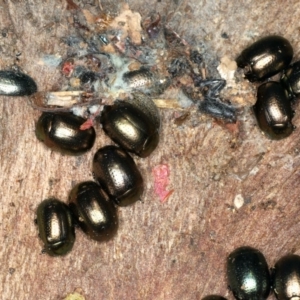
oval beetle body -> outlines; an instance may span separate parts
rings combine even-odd
[[[141,67],[140,69],[129,71],[123,74],[123,80],[126,86],[125,90],[134,91],[141,91],[142,93],[154,95],[158,95],[162,93],[170,86],[171,82],[170,78],[168,77],[161,76],[155,72],[152,72],[149,68],[145,67]]]
[[[282,139],[288,137],[293,131],[294,127],[292,123],[293,113],[287,91],[283,88],[281,84],[277,82],[268,82],[259,86],[257,93],[257,101],[253,108],[258,124],[261,130],[270,138],[276,140]]]
[[[294,98],[300,95],[300,61],[298,61],[293,64],[286,69],[283,74],[281,78],[281,82],[285,88],[286,88],[289,93],[291,98]]]
[[[245,77],[251,82],[264,80],[278,73],[287,67],[290,63],[293,57],[293,49],[289,41],[284,38],[280,36],[272,35],[260,39],[248,47],[240,54],[236,60],[238,67],[245,68]]]
[[[159,110],[157,106],[152,99],[152,98],[144,94],[140,93],[136,93],[126,100],[126,103],[129,103],[137,109],[147,115],[148,118],[150,119],[152,124],[159,130],[160,130],[161,126],[161,118]]]
[[[104,107],[101,116],[100,121],[104,130],[109,137],[127,151],[132,152],[141,157],[145,157],[149,156],[159,143],[159,130],[148,116],[141,110],[129,103],[124,101],[116,101],[113,105]]]
[[[94,143],[96,135],[93,126],[85,130],[81,130],[80,127],[85,121],[83,118],[76,116],[71,113],[43,113],[36,124],[36,131],[35,131],[37,138],[41,141],[47,146],[53,150],[58,151],[65,154],[72,155],[79,155],[91,149]]]
[[[118,206],[127,206],[137,201],[140,197],[143,191],[143,179],[134,161],[129,154],[120,148],[113,146],[106,146],[99,149],[96,153],[93,160],[93,173],[95,178],[103,188],[115,202]]]
[[[295,299],[300,299],[300,256],[292,254],[283,257],[276,263],[272,272],[273,289],[276,296],[278,300]]]
[[[68,206],[64,203],[54,198],[50,198],[41,202],[38,207],[37,212],[37,223],[39,231],[39,235],[44,244],[44,251],[51,256],[65,255],[72,249],[75,239],[75,233],[74,224],[71,213]]]
[[[227,274],[228,284],[236,299],[255,299],[260,300],[265,299],[268,297],[270,290],[270,276],[267,263],[262,253],[256,249],[246,246],[235,249],[228,257],[227,260]]]
[[[0,95],[13,96],[27,96],[32,94],[36,92],[37,90],[37,86],[34,80],[29,76],[25,74],[18,71],[6,70],[0,70]]]
[[[104,241],[108,240],[114,236],[118,227],[118,220],[115,206],[108,196],[98,184],[92,181],[88,181],[77,184],[71,191],[69,197],[69,205],[77,223],[86,234],[91,238],[98,241]]]

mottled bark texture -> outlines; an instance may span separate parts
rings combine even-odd
[[[74,184],[92,178],[91,165],[93,155],[98,148],[111,143],[98,125],[96,143],[91,152],[79,157],[62,156],[49,150],[34,137],[34,124],[40,113],[29,105],[25,98],[0,97],[0,200],[0,299],[62,299],[76,289],[87,299],[153,299],[182,300],[199,299],[209,294],[219,294],[234,299],[227,287],[225,273],[226,256],[238,246],[249,245],[262,251],[270,265],[287,253],[300,254],[299,242],[300,222],[299,182],[300,172],[300,110],[296,102],[294,124],[298,127],[290,137],[281,141],[270,141],[259,131],[250,108],[255,96],[255,87],[240,78],[234,88],[225,89],[226,96],[241,105],[238,125],[234,127],[223,126],[211,118],[192,111],[189,118],[180,126],[175,123],[176,110],[162,110],[162,131],[159,146],[149,158],[136,160],[146,182],[143,201],[119,210],[120,225],[117,236],[112,240],[103,244],[90,240],[77,229],[77,238],[72,252],[63,258],[53,258],[41,253],[42,248],[34,221],[36,209],[41,200],[53,195],[66,202],[68,194]],[[234,59],[244,47],[262,35],[280,34],[289,39],[295,50],[295,59],[299,59],[300,35],[296,16],[300,13],[300,1],[197,1],[145,1],[129,0],[129,6],[144,15],[153,10],[159,11],[174,29],[190,43],[200,42],[207,49],[207,67],[217,74],[216,68],[222,56]],[[69,1],[0,0],[0,68],[5,69],[16,62],[24,71],[35,79],[40,90],[58,90],[59,69],[42,63],[45,55],[66,55],[66,47],[60,40],[73,30],[71,23],[73,11]],[[171,188],[175,192],[162,204],[154,192],[152,169],[159,164],[169,164]],[[100,4],[105,9],[116,1],[81,1],[80,7],[97,12]]]

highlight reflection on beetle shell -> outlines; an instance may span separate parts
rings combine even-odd
[[[267,263],[263,255],[259,250],[250,247],[245,246],[236,249],[231,253],[227,259],[227,274],[228,284],[236,299],[255,299],[260,300],[265,299],[268,297],[270,290],[270,276]]]
[[[285,70],[282,76],[281,81],[281,82],[285,87],[288,91],[290,93],[291,97],[295,97],[299,95],[300,93],[300,61],[294,63]]]
[[[272,275],[273,283],[273,289],[277,299],[282,300],[291,299],[291,300],[295,299],[300,299],[300,256],[291,254],[283,257],[275,264]]]
[[[89,181],[80,183],[73,188],[69,196],[69,206],[78,224],[85,233],[90,237],[98,241],[104,241],[108,240],[114,236],[118,227],[118,220],[115,206],[111,200],[101,187],[96,183],[92,181]]]
[[[52,256],[64,255],[68,253],[72,249],[75,239],[75,232],[73,220],[68,206],[64,203],[54,198],[50,198],[41,202],[38,207],[37,212],[37,223],[39,231],[39,235],[44,244],[44,248],[45,252]]]
[[[146,157],[151,154],[158,144],[159,140],[159,130],[148,116],[141,110],[129,103],[124,101],[116,101],[113,105],[105,106],[102,112],[100,120],[104,130],[109,137],[127,151],[132,152],[141,157]]]
[[[25,96],[30,95],[36,92],[37,90],[37,86],[35,82],[32,78],[25,74],[18,71],[6,70],[1,70],[0,73],[0,95],[13,96]]]
[[[80,127],[85,121],[83,118],[76,116],[71,113],[43,113],[40,117],[36,125],[36,134],[37,138],[41,141],[47,146],[53,150],[58,151],[65,154],[74,155],[79,155],[91,149],[94,143],[96,135],[93,127],[86,130],[81,130]]]
[[[103,188],[119,206],[127,206],[139,200],[143,190],[143,179],[134,161],[129,154],[120,148],[113,146],[106,146],[99,149],[96,153],[93,160],[93,173],[95,178]]]
[[[292,123],[293,113],[287,91],[282,87],[280,83],[276,82],[268,82],[259,86],[257,93],[257,101],[253,108],[258,124],[261,129],[269,138],[277,140],[285,138],[289,136],[293,131],[294,127]]]
[[[292,59],[293,55],[293,49],[291,45],[288,40],[280,36],[272,35],[274,36],[268,36],[260,39],[248,47],[240,54],[236,60],[238,67],[242,68],[246,68],[245,72],[245,76],[250,82],[263,80],[274,75],[278,73],[287,67],[290,63]]]

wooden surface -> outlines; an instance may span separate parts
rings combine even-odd
[[[254,86],[246,84],[242,92],[237,88],[245,82],[236,84],[236,90],[226,90],[226,95],[233,93],[249,105],[241,105],[237,130],[233,132],[217,124],[213,119],[194,113],[181,127],[174,123],[175,111],[161,111],[163,125],[159,147],[149,158],[136,160],[145,180],[144,200],[130,207],[119,209],[120,226],[117,236],[111,241],[101,244],[90,240],[78,230],[73,252],[64,257],[54,258],[40,253],[42,248],[34,221],[36,208],[42,199],[54,196],[66,201],[71,188],[75,183],[92,178],[91,163],[93,155],[98,148],[111,143],[98,126],[96,143],[91,152],[80,157],[68,157],[49,151],[34,136],[34,123],[40,113],[29,106],[25,98],[0,97],[0,200],[0,298],[5,300],[14,299],[62,299],[76,289],[87,299],[165,299],[169,300],[198,299],[210,294],[219,294],[233,300],[226,283],[225,264],[227,255],[238,246],[248,245],[261,249],[271,267],[283,254],[292,253],[300,254],[299,240],[300,224],[299,204],[300,184],[300,111],[297,103],[294,123],[298,128],[290,137],[282,141],[269,141],[257,128],[250,106],[255,94]],[[155,9],[168,16],[172,25],[189,42],[193,42],[193,35],[204,42],[207,49],[217,61],[226,54],[233,60],[243,48],[260,36],[272,33],[281,34],[290,40],[295,50],[295,58],[299,60],[300,34],[296,17],[300,12],[299,1],[183,1],[144,1],[129,0],[130,7],[143,15]],[[58,85],[59,72],[56,68],[39,64],[45,54],[65,55],[66,50],[60,39],[71,31],[68,19],[72,14],[65,1],[30,1],[0,0],[0,66],[3,70],[13,64],[17,53],[21,52],[18,64],[36,80],[40,90],[50,90]],[[154,193],[151,169],[161,163],[168,164],[171,172],[170,179],[174,192],[163,205]],[[100,1],[82,1],[82,7],[97,11]],[[239,209],[235,206],[241,198],[243,203]],[[221,38],[221,33],[227,33],[228,39]],[[107,3],[101,1],[104,9]]]

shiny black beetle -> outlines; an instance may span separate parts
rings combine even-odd
[[[51,256],[65,255],[72,249],[75,239],[75,232],[73,219],[69,207],[64,203],[54,198],[50,198],[41,202],[38,207],[37,212],[37,223],[40,237],[44,244],[44,251]]]
[[[269,138],[277,140],[285,138],[290,135],[293,131],[294,127],[292,123],[293,113],[287,91],[283,88],[281,84],[277,82],[268,82],[259,86],[257,93],[257,102],[253,107],[254,113],[258,122],[260,128]]]
[[[7,70],[1,70],[0,73],[0,95],[13,96],[27,96],[32,94],[36,92],[37,90],[37,86],[35,82],[32,78],[25,74],[19,71]]]
[[[244,299],[260,300],[265,299],[268,297],[270,290],[270,276],[267,263],[262,253],[256,249],[247,246],[236,249],[231,253],[227,259],[227,274],[228,284],[235,298],[240,300]]]
[[[287,68],[284,72],[281,78],[281,82],[288,92],[291,99],[298,97],[300,94],[300,61],[297,61]]]
[[[100,121],[104,130],[109,137],[127,151],[132,152],[141,157],[146,157],[151,154],[158,144],[159,140],[159,129],[153,121],[139,108],[125,101],[115,101],[113,105],[105,106],[101,115]]]
[[[76,116],[71,113],[43,113],[36,124],[36,134],[37,138],[50,148],[54,150],[65,154],[74,155],[79,155],[91,149],[94,143],[96,135],[93,126],[85,130],[81,130],[80,127],[85,121],[83,118]]]
[[[254,43],[244,50],[242,52],[237,58],[236,60],[238,67],[245,68],[245,77],[251,82],[264,80],[278,73],[286,68],[290,63],[293,57],[293,49],[289,41],[280,36],[273,35],[262,38]]]
[[[140,199],[140,197],[143,191],[143,179],[134,161],[129,154],[120,148],[113,146],[106,146],[99,149],[94,156],[93,163],[93,173],[95,178],[103,188],[115,202],[118,206],[126,206],[135,202]]]
[[[276,263],[272,271],[272,278],[273,284],[272,282],[273,289],[277,299],[282,300],[295,299],[300,299],[300,256],[291,254],[283,257]]]
[[[87,181],[76,185],[72,190],[69,196],[69,205],[77,223],[81,228],[89,237],[98,241],[106,241],[114,236],[118,227],[118,221],[116,209],[112,201],[100,186],[96,183],[92,181]]]

